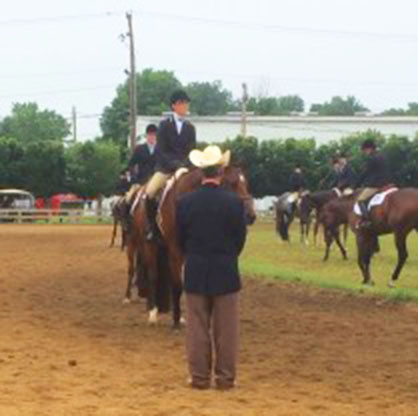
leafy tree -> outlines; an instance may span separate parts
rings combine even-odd
[[[0,138],[0,186],[5,188],[14,187],[31,191],[37,196],[46,197],[63,190],[65,178],[64,145],[58,141],[36,141],[25,144],[18,140],[14,139]]]
[[[288,95],[290,96],[274,97],[258,97],[260,98],[251,97],[248,102],[247,107],[249,111],[254,111],[258,115],[273,115],[282,116],[289,115],[293,112],[302,112],[304,109],[304,102],[299,96],[295,95]]]
[[[302,98],[296,95],[290,95],[286,96],[282,96],[278,98],[278,110],[280,115],[288,115],[293,112],[303,112],[304,110],[304,102]]]
[[[145,69],[141,73],[137,74],[138,114],[149,115],[161,115],[162,112],[169,109],[169,98],[172,92],[182,86],[172,71],[158,71],[151,69]],[[104,137],[110,139],[124,148],[127,144],[127,140],[129,133],[129,92],[128,81],[126,81],[117,87],[116,96],[112,101],[110,106],[105,107],[100,120],[101,129]]]
[[[115,144],[108,142],[93,142],[89,141],[84,143],[79,143],[73,144],[66,150],[65,157],[67,169],[67,186],[73,192],[84,197],[97,197],[103,195],[109,195],[113,193],[115,183],[120,167],[120,158],[119,147]]]
[[[361,104],[354,96],[349,96],[345,99],[339,96],[334,96],[330,102],[326,102],[323,104],[312,104],[310,112],[318,112],[319,115],[326,116],[351,116],[358,112],[368,111],[368,109]]]
[[[191,104],[190,108],[191,112],[202,116],[209,115],[221,115],[226,113],[232,100],[232,93],[222,87],[221,81],[216,81],[211,83],[207,82],[194,82],[187,85],[186,90],[191,99]]]
[[[27,103],[14,103],[11,115],[5,117],[0,123],[0,136],[11,137],[23,142],[28,142],[52,140],[62,141],[70,132],[70,125],[62,116],[51,110],[40,110],[37,104],[33,102]]]
[[[18,188],[23,187],[23,178],[21,173],[22,169],[22,165],[24,162],[24,147],[22,143],[15,139],[0,137],[0,188]]]

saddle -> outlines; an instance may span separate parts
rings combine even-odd
[[[367,207],[369,212],[375,207],[381,205],[385,200],[387,195],[388,195],[394,192],[398,191],[398,189],[395,185],[391,184],[385,186],[381,188],[366,201]],[[355,214],[361,216],[361,211],[359,206],[357,202],[354,206],[354,210]]]
[[[177,170],[176,172],[171,175],[167,181],[166,185],[158,192],[155,198],[158,202],[159,210],[168,193],[174,185],[176,181],[186,173],[190,171],[186,168],[182,167]],[[130,213],[132,215],[141,199],[147,198],[146,197],[145,189],[146,191],[146,185],[142,185],[144,186],[139,186],[135,189],[131,199],[133,202],[131,206]]]

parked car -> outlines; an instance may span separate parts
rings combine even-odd
[[[22,210],[22,215],[27,215],[32,213],[23,211],[25,210],[32,210],[35,206],[35,198],[30,192],[22,190],[14,189],[0,189],[0,209],[3,210],[0,216],[0,222],[12,222],[15,220],[12,218],[7,218],[13,216],[15,217],[15,213],[11,212],[4,211],[8,209],[13,210]]]

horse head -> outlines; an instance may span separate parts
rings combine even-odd
[[[243,201],[247,225],[251,225],[255,222],[256,218],[256,214],[254,202],[253,198],[249,192],[248,187],[248,183],[243,171],[240,167],[233,166],[229,166],[224,169],[221,185],[226,189],[236,193],[241,200]]]

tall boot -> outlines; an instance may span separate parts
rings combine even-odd
[[[147,222],[146,229],[146,241],[158,241],[159,237],[159,233],[158,226],[156,220],[158,208],[158,203],[155,199],[147,197],[145,201],[146,207]]]
[[[368,228],[371,224],[368,208],[368,204],[367,201],[358,201],[358,203],[361,213],[362,216],[361,221],[359,225],[359,227],[364,228]]]

